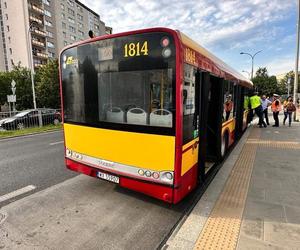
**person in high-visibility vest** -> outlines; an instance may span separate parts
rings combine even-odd
[[[281,107],[281,103],[279,99],[279,95],[275,94],[273,94],[273,101],[271,107],[273,114],[273,116],[275,123],[273,126],[274,127],[279,127],[279,117],[278,119],[279,112],[280,112],[282,108]]]
[[[259,118],[259,122],[258,124],[260,128],[265,127],[267,127],[266,123],[264,122],[261,102],[261,98],[259,97],[257,92],[255,92],[250,98],[251,109],[255,111],[255,113],[258,117]]]

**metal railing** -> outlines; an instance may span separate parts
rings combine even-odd
[[[20,111],[0,112],[0,131],[8,130],[6,131],[13,130],[19,130],[27,128],[43,126],[52,125],[58,125],[62,122],[60,110],[54,109],[48,109],[42,108],[42,109],[33,110],[35,109]]]

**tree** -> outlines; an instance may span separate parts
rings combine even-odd
[[[260,94],[264,94],[268,96],[272,96],[274,94],[272,93],[282,94],[280,86],[278,84],[277,80],[275,76],[269,76],[268,73],[266,66],[258,69],[255,76],[252,80],[253,83],[255,88],[257,89]]]
[[[56,108],[60,108],[60,94],[59,79],[58,64],[58,60],[51,60],[45,65],[39,68],[36,73],[35,80],[36,91],[37,103],[38,107]]]
[[[31,108],[33,107],[32,96],[31,80],[30,73],[29,69],[22,67],[21,67],[19,63],[18,65],[14,67],[12,71],[8,72],[0,72],[0,105],[6,104],[7,100],[7,95],[11,95],[12,93],[11,88],[11,84],[12,80],[15,80],[16,84],[16,94],[17,98],[16,103],[16,108],[17,110],[21,110]]]
[[[293,88],[294,84],[295,75],[294,71],[291,71],[287,73],[286,74],[283,79],[280,80],[280,85],[285,89],[285,93],[288,93],[288,89],[287,91],[288,85],[288,79],[290,79],[290,94],[294,93],[293,92]],[[298,80],[298,90],[300,90],[300,75],[299,73]]]

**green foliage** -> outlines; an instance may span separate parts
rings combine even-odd
[[[16,84],[16,97],[17,95],[16,106],[17,110],[21,110],[31,108],[33,107],[31,81],[30,70],[19,65],[15,66],[13,70],[9,72],[0,72],[0,104],[2,105],[7,102],[7,95],[11,95],[12,93],[11,88],[11,84],[12,80],[15,80]]]
[[[253,83],[255,88],[257,89],[260,95],[264,94],[268,96],[272,96],[275,93],[279,94],[283,94],[284,90],[280,84],[279,85],[275,76],[269,76],[268,73],[267,68],[265,67],[258,69],[255,76],[252,80]]]
[[[53,60],[48,62],[48,64],[42,67],[40,67],[36,74],[35,79],[36,77],[35,84],[36,88],[37,104],[38,107],[55,108],[60,108],[60,96],[59,81],[58,62],[57,60]]]
[[[16,105],[16,109],[19,110],[29,109],[33,108],[32,88],[31,79],[31,73],[29,69],[19,65],[15,66],[13,70],[9,72],[0,72],[0,106],[7,102],[7,95],[12,95],[11,87],[11,83],[14,79],[16,83],[16,94],[17,98]],[[35,73],[34,79],[35,81],[35,87],[37,106],[38,108],[42,107],[53,108],[60,108],[59,78],[58,69],[58,60],[50,61],[44,66],[39,68]]]
[[[287,73],[286,74],[283,79],[280,80],[280,85],[284,86],[285,90],[285,93],[287,93],[288,80],[290,77],[290,93],[293,93],[294,83],[295,75],[294,71],[291,71]],[[298,76],[298,93],[300,89],[300,73]]]

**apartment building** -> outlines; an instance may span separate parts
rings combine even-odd
[[[47,63],[47,60],[57,58],[62,48],[67,45],[88,38],[88,31],[92,30],[96,36],[105,34],[109,28],[105,27],[105,23],[101,20],[99,15],[89,8],[77,0],[0,0],[0,71],[8,71],[12,69],[13,65],[17,65],[20,62],[22,66],[30,67],[33,64],[35,68]]]

